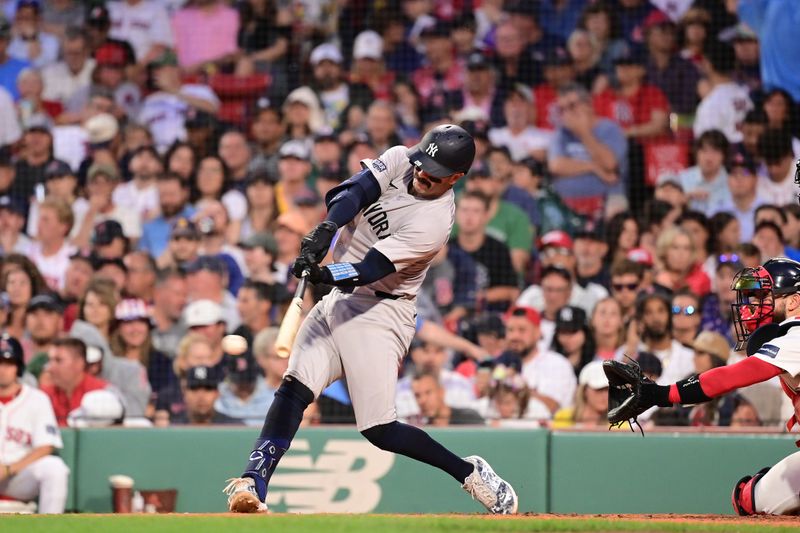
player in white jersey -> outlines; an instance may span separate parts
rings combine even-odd
[[[51,455],[54,450],[63,446],[56,420],[49,398],[43,392],[18,382],[24,370],[23,350],[15,338],[4,335],[0,339],[0,495],[23,501],[33,501],[38,497],[38,510],[42,513],[64,513],[67,495],[69,470],[61,458]]]
[[[361,161],[363,169],[327,194],[328,218],[304,238],[300,254],[292,269],[298,278],[306,271],[311,282],[334,285],[334,289],[313,308],[298,332],[287,371],[241,478],[230,479],[226,491],[231,512],[266,511],[267,486],[272,473],[293,439],[307,406],[332,382],[346,375],[358,429],[373,445],[438,467],[452,476],[492,513],[516,513],[518,504],[513,488],[493,472],[490,466],[478,456],[459,458],[420,429],[396,421],[395,392],[399,366],[415,333],[415,299],[433,257],[446,243],[453,223],[455,207],[452,185],[470,169],[475,153],[474,140],[459,126],[445,125],[431,129],[417,146],[409,149],[398,145],[387,150],[378,159]],[[338,229],[342,229],[333,250],[334,263],[321,268],[318,263],[324,258]]]

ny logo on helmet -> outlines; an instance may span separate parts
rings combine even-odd
[[[426,149],[425,152],[432,157],[434,157],[437,152],[439,148],[435,143],[430,143]]]

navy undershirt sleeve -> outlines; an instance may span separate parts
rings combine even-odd
[[[370,170],[364,169],[330,191],[326,194],[326,203],[328,210],[326,220],[332,221],[341,227],[351,222],[360,211],[376,201],[380,196],[381,192],[380,185]]]

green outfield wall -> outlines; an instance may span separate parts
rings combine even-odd
[[[791,435],[649,434],[645,437],[624,433],[583,433],[478,428],[431,430],[432,436],[459,455],[481,454],[514,486],[520,499],[520,511],[574,513],[730,513],[729,493],[734,481],[797,450]],[[134,478],[137,489],[178,489],[177,512],[221,512],[227,508],[222,490],[226,479],[241,472],[257,432],[253,428],[206,428],[63,430],[65,447],[61,454],[72,470],[68,508],[81,512],[111,512],[111,496],[107,477],[122,473]],[[476,512],[481,510],[449,476],[427,466],[374,448],[352,428],[314,428],[301,430],[273,479],[267,503],[279,512],[357,512],[410,513]]]

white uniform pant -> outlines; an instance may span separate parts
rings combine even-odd
[[[755,484],[755,512],[777,515],[791,515],[800,512],[800,450],[780,461],[775,465]]]
[[[50,455],[39,459],[9,479],[0,480],[0,494],[9,497],[26,502],[35,500],[38,494],[38,513],[64,513],[68,489],[69,469],[60,457]]]
[[[316,398],[331,383],[345,375],[359,431],[396,420],[395,393],[399,366],[408,349],[415,332],[415,304],[405,299],[391,300],[360,293],[347,294],[335,289],[313,308],[303,323],[297,335],[286,375],[294,377],[310,389]]]

